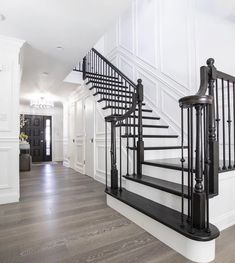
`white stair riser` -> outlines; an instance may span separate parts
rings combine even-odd
[[[162,191],[152,187],[135,182],[130,180],[126,180],[125,184],[125,188],[129,191],[137,194],[153,201],[178,211],[181,212],[181,197],[172,194],[167,192]],[[185,198],[184,205],[185,203],[185,208],[184,213],[187,214],[187,210],[188,204],[186,199]]]
[[[145,150],[144,152],[144,156],[145,160],[161,159],[170,158],[180,158],[181,154],[181,150],[179,149],[170,149],[168,150]]]
[[[158,167],[147,165],[142,165],[143,170],[143,174],[146,175],[156,178],[177,183],[181,183],[181,176],[182,172],[181,171],[169,169]],[[187,184],[188,180],[188,173],[186,172],[184,172],[184,179],[185,185]]]
[[[147,127],[143,127],[143,134],[152,135],[156,135],[160,134],[161,135],[165,135],[172,134],[170,130],[167,128],[156,128],[150,127],[152,128]],[[134,135],[134,129],[132,126],[130,130],[132,135],[133,133]],[[126,127],[122,127],[122,134],[124,134],[126,129],[124,128]],[[135,134],[138,135],[138,127],[136,127],[135,130]]]

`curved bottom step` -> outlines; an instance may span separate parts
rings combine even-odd
[[[219,236],[219,230],[214,226],[210,224],[211,233],[199,232],[193,235],[189,233],[187,223],[184,229],[181,227],[180,220],[181,213],[159,204],[123,189],[123,192],[115,191],[111,191],[110,188],[107,192],[107,204],[114,209],[125,216],[132,221],[163,242],[187,258],[196,262],[209,262],[213,260],[215,255],[215,238]]]

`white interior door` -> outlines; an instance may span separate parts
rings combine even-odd
[[[75,169],[75,136],[75,124],[74,126],[75,120],[75,106],[76,105],[72,104],[69,109],[69,147],[70,145],[69,150],[70,148],[69,155],[70,167],[74,169]]]
[[[89,177],[94,177],[94,101],[92,97],[87,97],[84,102],[85,108],[85,171],[86,175],[91,176]]]

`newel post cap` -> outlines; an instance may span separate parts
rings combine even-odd
[[[214,66],[215,60],[213,58],[209,58],[209,60],[208,58],[206,62],[209,67],[210,67]]]

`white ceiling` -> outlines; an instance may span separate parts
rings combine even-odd
[[[96,42],[99,38],[126,8],[131,4],[131,0],[0,0],[0,14],[4,15],[6,19],[0,23],[0,34],[25,40],[27,43],[24,48],[24,63],[21,94],[22,101],[31,98],[33,94],[46,93],[50,93],[58,100],[66,97],[78,86],[75,84],[62,82],[64,79],[77,63]],[[63,50],[58,50],[56,46],[62,46]],[[49,74],[42,74],[45,72]]]

